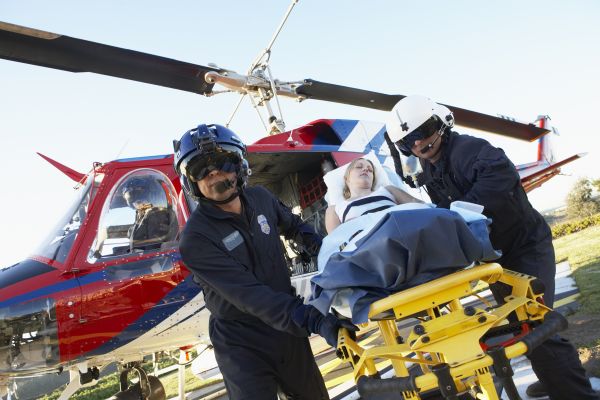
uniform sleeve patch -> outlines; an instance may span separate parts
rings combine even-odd
[[[245,241],[239,231],[236,230],[222,239],[224,246],[228,249],[226,250],[231,251],[237,247]]]

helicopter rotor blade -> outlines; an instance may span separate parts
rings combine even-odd
[[[380,93],[307,79],[305,83],[295,88],[296,94],[306,98],[340,103],[386,111],[391,110],[395,104],[406,96],[402,95],[393,95]],[[489,115],[453,106],[446,105],[454,114],[457,125],[502,135],[522,140],[532,141],[549,132],[549,130],[531,124],[527,124],[504,118]]]
[[[102,44],[7,23],[0,21],[0,58],[72,72],[89,72],[172,88],[199,94],[210,95],[216,80],[210,77],[219,75],[227,88],[244,93],[255,89],[246,76],[222,69],[193,64],[150,54]],[[294,89],[283,88],[281,95],[327,101],[388,111],[405,95],[391,95],[307,79]],[[549,131],[536,126],[452,106],[447,106],[453,111],[458,125],[503,135],[519,139],[533,141]],[[235,78],[233,83],[226,85],[226,83]]]
[[[207,72],[214,71],[218,72],[222,69],[203,66],[154,55],[102,44],[7,23],[0,21],[0,58],[72,72],[89,72],[117,77],[181,90],[201,94],[210,94],[214,85],[205,81],[204,77]]]

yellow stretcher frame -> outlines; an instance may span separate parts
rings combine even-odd
[[[383,393],[396,392],[405,400],[419,400],[422,393],[437,389],[446,399],[454,399],[459,394],[470,392],[475,399],[495,400],[499,398],[490,369],[503,378],[502,382],[516,391],[512,378],[512,370],[507,360],[523,355],[558,331],[566,328],[566,320],[543,304],[543,286],[537,278],[505,269],[494,262],[459,271],[419,286],[395,293],[370,305],[369,319],[377,324],[384,342],[380,347],[362,348],[346,329],[340,329],[337,348],[338,357],[352,365],[355,380],[362,398],[368,398],[370,393]],[[538,326],[520,341],[506,347],[485,351],[480,344],[482,337],[493,328],[509,324],[508,317],[510,313],[513,319]],[[504,299],[506,303],[498,305],[486,304],[485,308],[463,306],[461,299],[476,295],[482,288],[490,284],[500,282],[512,287],[511,294]],[[406,338],[401,338],[397,322],[416,316],[423,317]],[[382,360],[390,360],[393,367],[395,378],[381,379],[375,365]],[[421,366],[422,375],[411,378],[408,369],[411,363]],[[548,313],[552,314],[548,321],[544,320]],[[506,388],[509,395],[511,388]]]

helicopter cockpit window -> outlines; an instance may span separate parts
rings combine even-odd
[[[122,178],[109,195],[103,208],[99,223],[97,237],[88,257],[92,261],[99,258],[135,254],[150,251],[169,249],[175,247],[179,228],[176,210],[176,197],[174,188],[168,178],[160,172],[149,169],[141,169],[132,172]]]
[[[76,199],[68,209],[55,227],[35,252],[36,255],[62,263],[64,263],[79,232],[80,227],[87,215],[89,205],[94,195],[104,176],[103,174],[91,174],[87,177],[85,185],[78,190]]]

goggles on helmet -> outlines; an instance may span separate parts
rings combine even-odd
[[[440,124],[434,117],[424,123],[413,131],[408,134],[401,139],[396,142],[396,144],[399,150],[406,154],[411,154],[411,151],[414,146],[416,141],[426,139],[439,132],[445,128],[443,124],[440,128]]]
[[[235,172],[240,164],[240,158],[237,153],[217,151],[213,153],[199,157],[198,160],[194,160],[193,164],[189,168],[189,177],[192,181],[197,182],[203,179],[211,172],[216,170],[226,172]]]

